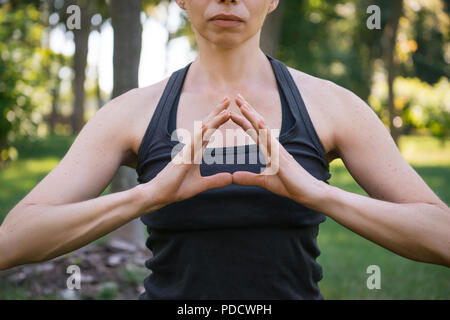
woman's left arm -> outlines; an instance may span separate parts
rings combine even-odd
[[[349,172],[370,197],[355,194],[330,185],[325,186],[322,193],[310,204],[312,208],[324,213],[344,226],[366,238],[396,253],[413,260],[450,266],[450,209],[430,188],[419,175],[403,157],[387,129],[375,113],[366,103],[353,93],[334,84],[330,84],[333,88],[334,102],[331,106],[334,120],[334,135],[336,150]]]
[[[430,188],[402,156],[387,129],[372,109],[362,100],[351,92],[330,82],[331,89],[329,118],[333,119],[334,144],[337,152],[352,176],[370,197],[349,192],[328,184],[311,176],[278,142],[274,142],[279,149],[279,169],[276,175],[255,174],[246,172],[237,172],[233,174],[233,182],[245,185],[258,185],[271,191],[290,198],[308,207],[323,213],[347,228],[367,239],[389,250],[412,260],[443,265],[450,267],[450,209]],[[232,119],[246,130],[251,128],[257,131],[267,127],[264,120],[245,99],[236,98],[243,115],[232,113]]]

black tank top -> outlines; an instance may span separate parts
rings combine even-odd
[[[225,187],[207,190],[191,198],[168,205],[154,212],[143,215],[140,219],[146,225],[149,236],[145,244],[154,255],[144,263],[151,273],[144,281],[145,292],[140,295],[141,299],[323,299],[317,284],[322,278],[322,267],[315,261],[321,252],[317,245],[318,226],[326,219],[324,215],[292,200],[272,193],[263,188],[254,186],[242,186],[233,184]],[[272,66],[278,85],[282,106],[282,128],[278,140],[311,175],[327,183],[331,175],[323,146],[313,126],[297,86],[284,63],[266,55]],[[145,183],[151,180],[170,162],[173,149],[180,149],[184,145],[177,140],[171,140],[171,129],[176,128],[176,110],[186,75],[191,63],[172,73],[151,119],[139,148],[137,171],[139,183]],[[223,158],[222,162],[200,165],[201,175],[206,176],[221,172],[249,171],[259,173],[264,164],[264,158],[256,145],[206,148],[217,159]],[[230,165],[230,155],[236,160]]]

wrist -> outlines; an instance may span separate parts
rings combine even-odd
[[[158,200],[158,193],[154,183],[151,181],[146,183],[137,185],[130,190],[130,195],[132,200],[136,205],[136,210],[137,218],[141,216],[154,211],[164,206],[163,202]]]
[[[315,184],[311,187],[312,191],[308,197],[301,203],[313,210],[321,212],[325,212],[327,207],[331,201],[334,187],[323,181],[317,180]]]

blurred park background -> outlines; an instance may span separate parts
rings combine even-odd
[[[111,99],[135,87],[144,87],[161,80],[194,59],[197,51],[194,35],[186,15],[173,1],[151,0],[43,0],[25,1],[0,0],[0,221],[62,158],[83,126],[95,112]],[[328,79],[354,92],[370,105],[387,127],[405,158],[444,202],[450,204],[450,85],[449,0],[363,0],[357,1],[335,0],[280,0],[279,8],[266,19],[261,38],[262,50],[292,67],[318,77]],[[139,220],[115,231],[78,252],[71,253],[47,263],[23,266],[0,272],[0,299],[137,299],[144,277],[149,275],[142,262],[152,254],[143,247],[147,233]],[[444,267],[416,262],[400,257],[368,241],[328,219],[320,226],[319,243],[322,253],[317,261],[323,266],[324,279],[319,283],[325,299],[450,299],[450,270]],[[347,171],[340,159],[331,162],[331,184],[352,192],[367,195]],[[103,194],[128,189],[137,183],[133,169],[122,167]],[[82,265],[82,290],[75,292],[65,290],[68,264]],[[369,290],[366,285],[368,265],[379,265],[382,277],[380,290]],[[366,11],[370,5],[377,5],[381,10],[380,29],[369,29],[366,23],[372,14]],[[75,4],[80,8],[80,29],[70,29],[77,23],[70,8]]]

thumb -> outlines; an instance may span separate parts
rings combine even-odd
[[[246,186],[257,186],[264,187],[265,185],[265,179],[264,175],[260,174],[257,174],[245,171],[238,171],[233,173],[232,177],[233,179],[233,183]]]
[[[231,173],[227,173],[223,172],[225,173],[220,173],[209,176],[203,177],[201,179],[201,187],[202,191],[205,191],[209,189],[224,187],[231,184],[233,180]]]

